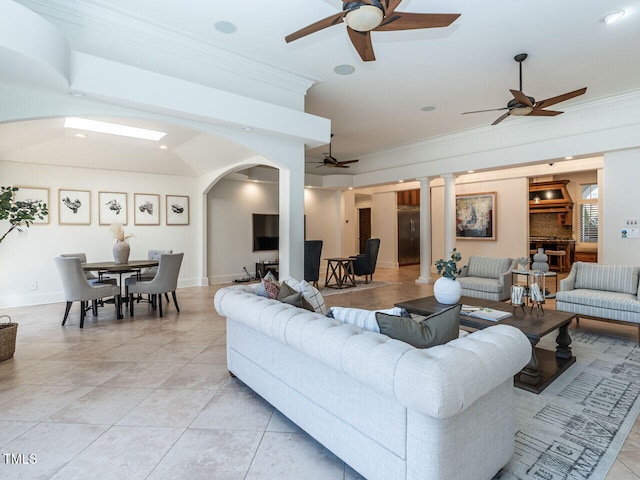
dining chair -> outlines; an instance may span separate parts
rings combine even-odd
[[[101,278],[95,275],[91,272],[84,272],[85,275],[90,284],[107,283],[113,284],[117,284],[117,280],[112,278]],[[71,257],[75,257],[80,259],[81,264],[87,264],[87,258],[85,253],[69,253],[67,254],[60,254],[61,257],[65,257],[67,258]]]
[[[116,285],[110,283],[106,284],[91,284],[87,279],[83,271],[80,258],[76,257],[66,257],[60,256],[55,258],[55,262],[61,278],[63,290],[66,302],[66,306],[62,324],[65,325],[71,306],[74,301],[80,301],[80,328],[83,328],[87,307],[87,302],[92,301],[93,313],[95,317],[97,314],[97,300],[107,297],[113,296],[115,305],[117,318],[122,319],[121,300],[120,288]]]
[[[152,280],[144,281],[139,281],[134,277],[130,277],[126,282],[128,286],[128,294],[129,312],[132,317],[134,314],[134,294],[147,294],[151,295],[151,304],[154,309],[157,304],[161,318],[163,316],[162,305],[162,294],[172,293],[173,301],[178,312],[180,311],[176,296],[177,281],[184,253],[177,253],[175,254],[162,254],[159,261],[158,272]]]
[[[153,279],[157,273],[159,267],[155,266],[156,267],[151,267],[143,268],[138,276],[138,280],[148,281]],[[148,250],[147,260],[160,260],[160,256],[163,254],[172,254],[174,250],[170,249],[171,250]]]

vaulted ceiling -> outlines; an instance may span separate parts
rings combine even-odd
[[[592,0],[540,0],[534,3],[521,0],[493,0],[485,3],[472,0],[403,0],[396,10],[420,13],[458,13],[462,14],[450,27],[407,31],[372,32],[376,61],[363,63],[350,42],[343,22],[287,44],[283,37],[307,25],[341,11],[341,0],[313,0],[227,1],[91,0],[70,3],[59,0],[18,0],[23,5],[39,13],[61,29],[74,50],[157,71],[168,72],[205,85],[214,81],[199,72],[198,65],[206,63],[209,47],[258,62],[268,68],[289,72],[315,80],[306,97],[306,111],[332,120],[333,155],[343,161],[406,144],[490,125],[503,111],[465,115],[461,112],[504,107],[512,97],[508,89],[518,89],[518,65],[512,57],[525,51],[529,56],[523,65],[524,93],[539,100],[588,86],[586,94],[553,107],[570,117],[574,107],[640,89],[640,0]],[[22,134],[11,125],[0,125],[0,154],[5,160],[31,161],[46,155],[63,158],[65,163],[94,162],[96,166],[116,156],[124,167],[132,154],[141,159],[141,168],[166,169],[166,173],[198,174],[197,146],[203,144],[227,151],[229,155],[250,156],[251,152],[211,136],[166,124],[170,151],[145,150],[130,142],[94,137],[78,147],[53,119],[22,124]],[[317,174],[356,173],[366,170],[366,158],[346,171],[308,164],[307,171]],[[180,46],[154,41],[159,31],[190,44],[189,55],[180,52]],[[512,122],[554,122],[554,118],[511,117],[492,128],[499,129]],[[619,22],[608,25],[599,20],[618,7],[626,12]],[[195,68],[175,70],[171,63],[176,54]],[[307,151],[308,162],[321,159],[326,146]],[[339,75],[333,70],[342,64],[354,67],[351,75]],[[178,163],[181,157],[193,157],[186,169]]]

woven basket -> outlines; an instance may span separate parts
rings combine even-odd
[[[0,361],[4,361],[13,357],[15,350],[16,340],[18,325],[17,323],[0,323]],[[0,316],[1,318],[5,316]]]

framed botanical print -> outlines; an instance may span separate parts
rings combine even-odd
[[[59,224],[90,225],[91,220],[90,191],[65,189],[59,189],[59,202],[58,206],[59,218]]]
[[[17,186],[18,191],[14,192],[14,201],[19,202],[32,203],[40,201],[46,205],[48,210],[50,210],[51,206],[49,202],[49,189],[40,187],[29,187]],[[49,224],[49,215],[45,215],[43,219],[36,218],[33,222],[33,224]]]
[[[482,240],[497,240],[496,205],[497,192],[486,192],[484,193],[461,195],[456,195],[456,239]]]
[[[134,193],[134,204],[135,208],[134,217],[134,221],[135,225],[160,225],[160,195],[156,194],[144,194]]]
[[[189,225],[189,196],[171,195],[166,195],[166,225]]]
[[[127,210],[127,194],[122,192],[98,192],[99,214],[99,225],[109,225],[116,221],[126,226],[128,217]]]

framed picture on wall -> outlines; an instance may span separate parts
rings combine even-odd
[[[91,220],[90,191],[65,189],[59,189],[59,202],[58,206],[59,218],[59,224],[90,225]]]
[[[134,217],[134,225],[160,225],[160,195],[156,194],[144,194],[134,193],[134,204],[135,208]]]
[[[189,196],[171,195],[166,195],[166,225],[189,225]]]
[[[497,224],[496,220],[497,192],[487,192],[478,194],[456,195],[456,239],[481,240],[497,240]]]
[[[49,189],[41,187],[30,187],[16,186],[19,190],[14,193],[14,201],[19,202],[31,203],[39,201],[43,202],[50,211],[51,206],[49,202]],[[49,224],[49,215],[47,215],[42,219],[36,218],[33,222],[33,224]]]
[[[99,214],[99,225],[109,225],[117,221],[123,225],[127,224],[128,215],[127,210],[127,194],[122,192],[98,192]]]

